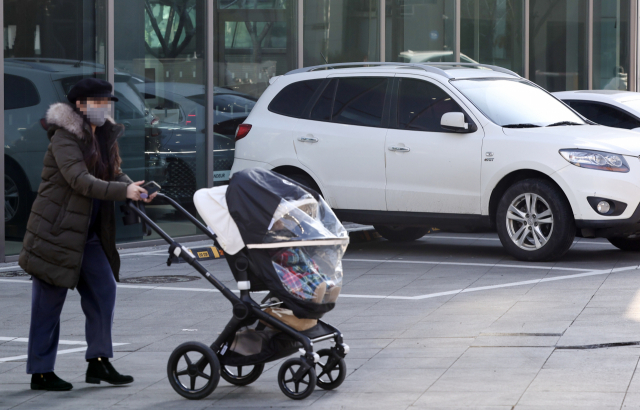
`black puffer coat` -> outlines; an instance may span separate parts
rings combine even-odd
[[[51,142],[44,158],[44,167],[37,197],[32,208],[19,259],[20,266],[28,273],[49,284],[72,289],[78,284],[83,253],[86,242],[92,209],[93,198],[105,201],[101,207],[96,224],[97,232],[116,279],[119,280],[120,259],[116,249],[114,201],[125,201],[127,188],[132,181],[121,171],[114,181],[106,181],[96,178],[90,174],[84,161],[84,155],[91,137],[90,128],[70,105],[58,102],[48,109],[46,120],[50,127],[48,135]],[[110,119],[102,126],[107,128],[108,144],[115,144],[124,127],[115,124]]]

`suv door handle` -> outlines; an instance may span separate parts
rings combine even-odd
[[[297,139],[301,142],[317,143],[319,141],[317,138],[311,137],[300,137]]]
[[[409,152],[411,148],[407,147],[391,146],[387,148],[389,151],[400,152]]]

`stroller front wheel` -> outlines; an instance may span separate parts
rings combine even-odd
[[[317,386],[325,390],[331,390],[336,388],[342,384],[346,376],[346,363],[344,359],[340,357],[334,349],[323,349],[317,352],[321,359],[315,364],[319,367],[319,371],[317,375]]]
[[[195,400],[203,399],[211,394],[217,386],[220,378],[220,364],[218,359],[214,352],[207,346],[199,342],[187,342],[178,346],[172,353],[168,362],[167,371],[170,384],[178,394],[188,399]]]
[[[301,358],[291,358],[284,362],[279,371],[278,376],[278,383],[281,390],[287,397],[296,400],[301,400],[306,398],[314,391],[317,380],[315,369],[313,365],[309,365],[305,359]]]
[[[222,365],[221,370],[221,375],[224,380],[231,384],[238,386],[246,386],[256,381],[262,373],[264,368],[264,363],[251,366],[228,366]],[[245,369],[254,367],[248,371]]]

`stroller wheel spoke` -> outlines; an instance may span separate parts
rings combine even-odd
[[[186,369],[176,372],[176,375],[179,376],[187,375],[188,373],[188,369]]]
[[[190,388],[191,390],[195,390],[196,382],[196,377],[198,376],[190,376]]]
[[[211,376],[206,374],[201,371],[198,371],[198,376],[205,378],[207,380],[211,380]]]
[[[186,353],[185,353],[183,357],[185,358],[185,362],[186,361],[188,365],[192,365],[192,363],[190,359]]]
[[[301,383],[297,382],[296,382],[294,383],[295,387],[295,393],[299,393],[299,384]]]
[[[284,379],[284,383],[289,383],[293,381],[293,378],[285,380]]]
[[[242,377],[242,366],[238,366],[237,369],[237,375],[238,377]]]

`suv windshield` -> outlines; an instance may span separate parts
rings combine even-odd
[[[468,80],[454,80],[450,82],[493,122],[504,127],[523,128],[556,125],[582,125],[586,124],[582,119],[562,103],[536,86],[524,80],[490,79],[472,79]]]

